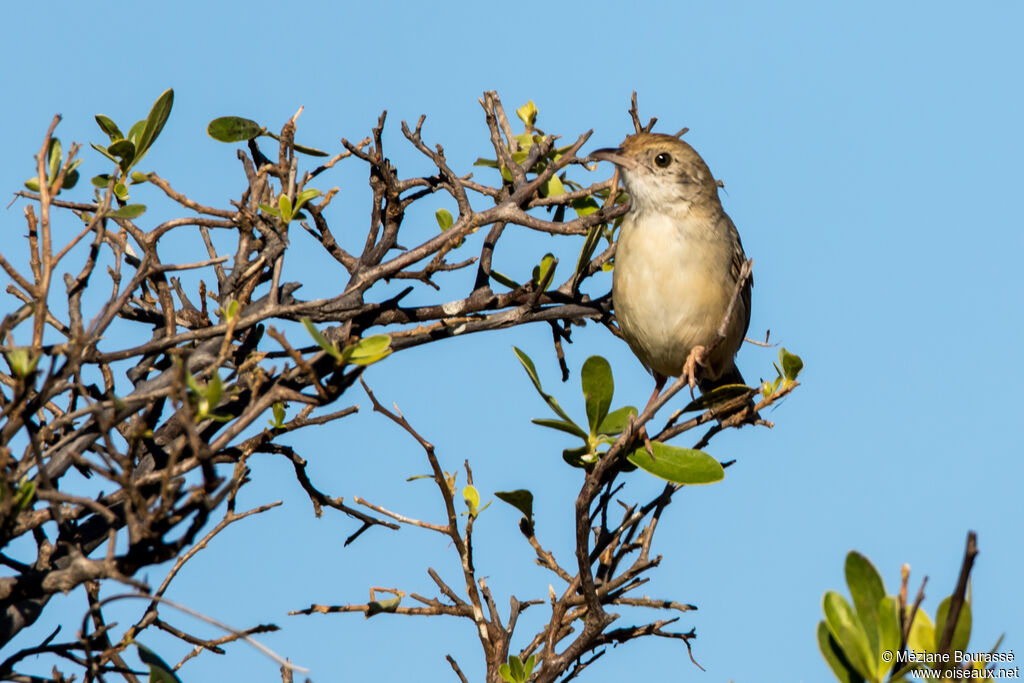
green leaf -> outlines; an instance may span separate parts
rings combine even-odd
[[[695,399],[684,407],[681,412],[702,411],[725,402],[732,400],[742,395],[751,391],[751,388],[741,384],[729,384],[717,387]]]
[[[472,164],[475,166],[480,166],[494,168],[499,168],[500,164],[496,160],[492,160],[483,158],[479,158]]]
[[[65,175],[65,179],[62,186],[62,189],[72,189],[77,183],[80,177],[80,173],[76,170],[69,170]],[[73,166],[77,165],[80,161],[75,161]]]
[[[317,344],[322,349],[338,361],[342,361],[342,355],[335,345],[325,338],[314,325],[308,317],[303,317],[300,321]]]
[[[548,253],[543,256],[539,265],[533,268],[532,277],[532,282],[535,287],[539,287],[543,286],[545,290],[549,286],[553,276],[553,268],[557,265],[553,254]]]
[[[886,596],[882,578],[869,559],[859,552],[851,551],[847,556],[845,564],[845,576],[857,614],[869,644],[870,652],[877,656],[880,652],[879,645],[879,623],[878,606]]]
[[[841,648],[850,664],[861,676],[870,680],[871,672],[875,671],[873,664],[874,659],[867,637],[859,620],[851,607],[841,595],[833,591],[827,591],[824,597],[823,607],[829,630],[832,636]]]
[[[139,659],[149,667],[150,672],[149,679],[150,683],[181,683],[181,681],[176,675],[168,664],[154,652],[148,648],[136,642]]]
[[[491,278],[497,282],[509,288],[514,290],[520,287],[519,283],[507,276],[493,269],[490,272]]]
[[[526,152],[534,145],[534,136],[530,133],[522,133],[524,134],[515,135],[514,138],[519,148],[519,152]],[[523,159],[525,159],[524,155]]]
[[[97,114],[95,117],[96,122],[104,133],[107,134],[111,141],[113,142],[123,138],[124,136],[114,121],[105,115]]]
[[[107,149],[110,154],[121,159],[123,163],[130,163],[136,158],[136,147],[134,143],[129,140],[121,139],[111,144]]]
[[[19,378],[23,379],[33,372],[36,368],[40,357],[32,355],[27,347],[20,347],[10,350],[4,354],[10,368],[13,373]]]
[[[328,156],[328,153],[318,149],[293,143],[294,149],[299,152],[312,156],[320,156],[318,157]],[[280,142],[280,137],[272,132],[267,131],[262,133]]]
[[[25,475],[20,481],[15,493],[14,505],[16,510],[20,512],[26,509],[33,500],[35,491],[35,483]]]
[[[542,188],[542,194],[546,197],[555,197],[567,193],[561,180],[558,176],[553,175],[549,180],[545,182]]]
[[[639,415],[636,407],[632,406],[625,406],[609,413],[600,424],[597,429],[597,434],[609,435],[614,436],[622,433],[628,425],[631,416]]]
[[[167,89],[158,98],[151,109],[146,119],[144,127],[138,138],[138,159],[142,158],[162,131],[172,109],[174,96],[173,89]]]
[[[563,450],[562,455],[564,461],[574,467],[583,468],[590,464],[596,463],[599,458],[598,454],[592,453],[589,444],[581,447],[567,449]]]
[[[62,157],[62,149],[59,138],[53,137],[50,142],[49,148],[48,169],[48,182],[52,183],[58,174],[60,168]]]
[[[368,618],[381,613],[394,613],[400,605],[401,599],[401,595],[396,597],[379,601],[372,601],[368,603],[365,617]]]
[[[206,394],[206,398],[211,408],[215,408],[219,403],[223,394],[223,386],[222,381],[219,375],[219,371],[215,370],[207,385]]]
[[[954,631],[949,651],[951,653],[959,651],[964,652],[967,648],[972,627],[972,618],[970,604],[966,599],[962,605],[961,611]],[[940,603],[937,609],[934,630],[934,651],[939,652],[940,643],[948,618],[952,596],[947,596]]]
[[[94,176],[91,180],[92,185],[98,188],[103,189],[108,188],[111,178],[110,174],[99,174],[101,175]]]
[[[464,500],[469,512],[469,517],[476,517],[477,515],[480,501],[479,493],[473,485],[467,485],[462,491]]]
[[[676,447],[659,442],[652,442],[653,458],[642,445],[628,455],[628,462],[658,477],[677,484],[694,485],[713,483],[724,479],[724,471],[720,463],[713,457],[699,450]]]
[[[94,143],[90,143],[91,147],[106,157],[111,161],[118,164],[118,159],[108,152],[106,148],[98,145]]]
[[[569,423],[573,422],[554,397],[544,392],[537,373],[534,363],[526,353],[514,346],[513,351],[523,366],[536,390],[553,411],[564,421]]]
[[[115,196],[123,201],[127,199],[129,193],[127,187],[122,183],[119,182],[114,185],[113,190]]]
[[[533,127],[536,121],[538,113],[538,109],[532,100],[529,100],[526,104],[521,107],[516,109],[516,114],[525,125],[529,129]]]
[[[509,491],[501,491],[495,492],[495,496],[500,500],[520,510],[527,519],[532,519],[533,494],[529,490],[523,489]]]
[[[285,407],[282,401],[278,401],[273,404],[272,410],[273,416],[273,420],[268,421],[273,428],[282,427],[286,416]]]
[[[884,661],[884,652],[894,653],[899,649],[901,635],[899,625],[899,608],[897,600],[891,596],[886,596],[881,599],[878,606],[879,644],[876,653],[877,670],[879,680],[884,680],[885,676],[893,666],[894,662],[890,659],[888,663]]]
[[[601,224],[590,227],[582,249],[578,258],[574,275],[578,277],[585,267],[589,265],[600,239],[602,228]]]
[[[587,197],[579,198],[572,200],[571,205],[578,216],[583,217],[592,214],[599,210],[600,206],[596,200],[593,197],[589,196]]]
[[[912,622],[907,642],[907,648],[918,652],[927,651],[935,651],[935,645],[936,639],[935,632],[935,628],[929,616],[924,610],[919,608],[916,613]]]
[[[451,213],[447,209],[441,208],[436,211],[435,216],[436,219],[441,231],[447,231],[454,223],[454,219]]]
[[[817,637],[819,648],[824,658],[840,683],[863,683],[864,679],[860,674],[856,672],[844,655],[842,649],[830,633],[825,621],[820,621],[817,628]]]
[[[391,336],[384,334],[380,334],[361,339],[354,345],[347,348],[343,355],[345,360],[356,365],[366,366],[376,362],[391,354]]]
[[[108,216],[116,218],[133,219],[142,215],[146,210],[146,206],[141,204],[129,204],[109,213]]]
[[[779,357],[783,372],[782,373],[785,379],[789,381],[795,381],[800,372],[803,368],[803,362],[800,357],[789,352],[784,348],[780,348]]]
[[[513,677],[517,682],[521,683],[525,681],[523,664],[518,656],[510,654],[507,660]]]
[[[131,180],[133,184],[139,184],[144,183],[149,181],[149,175],[138,171],[132,171],[130,175]]]
[[[278,218],[283,218],[279,210],[279,209],[270,206],[265,204],[258,204],[259,209],[265,213],[272,215]]]
[[[524,665],[524,681],[528,680],[536,664],[536,654],[530,656],[527,660]]]
[[[226,116],[214,119],[208,124],[207,131],[208,135],[214,139],[226,143],[232,143],[251,140],[261,133],[262,127],[255,121],[245,118],[233,116]]]
[[[328,152],[323,151],[319,149],[294,143],[294,149],[298,152],[303,153],[310,156],[323,157],[329,156]]]
[[[24,186],[31,191],[36,192],[40,192],[40,185],[37,177],[32,177],[34,178],[30,178],[24,182]]]
[[[506,663],[502,663],[499,668],[499,674],[506,683],[518,683],[512,676],[510,666]]]
[[[596,434],[599,426],[607,417],[614,391],[614,382],[610,365],[606,359],[600,356],[591,356],[584,362],[581,372],[581,386],[585,400],[587,416],[591,434]]]
[[[530,421],[538,425],[557,430],[577,436],[585,440],[588,438],[588,433],[573,422],[555,419],[539,418],[535,418]]]
[[[323,193],[319,190],[314,188],[308,188],[299,193],[296,198],[294,210],[296,212],[307,202],[321,195]]]
[[[278,208],[283,222],[287,224],[291,222],[293,215],[293,210],[291,201],[286,194],[282,193],[278,199]]]
[[[145,120],[140,120],[135,122],[129,130],[126,138],[138,146],[138,142],[141,134],[145,126],[146,122]]]

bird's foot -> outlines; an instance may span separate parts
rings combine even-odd
[[[693,397],[693,391],[697,385],[697,379],[696,375],[698,366],[703,366],[705,363],[706,348],[700,344],[692,348],[683,366],[682,376],[686,379],[691,391],[691,397]]]

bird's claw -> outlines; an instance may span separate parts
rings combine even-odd
[[[697,379],[696,374],[698,366],[704,366],[706,348],[700,344],[692,348],[684,364],[682,374],[690,387],[691,397],[693,397],[693,392],[697,385]]]

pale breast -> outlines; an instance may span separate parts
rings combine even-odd
[[[714,340],[729,303],[734,286],[730,276],[731,250],[727,241],[715,238],[715,228],[704,221],[684,220],[654,212],[643,214],[629,214],[623,223],[617,248],[613,278],[613,297],[617,320],[623,335],[636,355],[650,369],[664,376],[678,376],[691,349],[696,345],[708,345]],[[711,375],[716,375],[730,366],[735,349],[721,349],[712,359]]]

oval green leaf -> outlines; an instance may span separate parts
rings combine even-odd
[[[588,438],[588,434],[584,430],[574,423],[562,420],[539,418],[535,418],[530,420],[535,424],[567,433],[581,438],[585,440]]]
[[[441,231],[447,231],[454,223],[454,219],[451,213],[447,209],[441,208],[436,211],[435,216],[436,219]]]
[[[71,170],[65,174],[65,179],[62,186],[62,189],[72,189],[77,183],[80,177],[80,173],[76,170]]]
[[[892,596],[886,596],[881,599],[878,606],[879,643],[876,660],[878,664],[878,680],[884,680],[886,675],[893,666],[893,662],[886,662],[884,654],[886,651],[893,653],[899,649],[901,635],[899,625],[899,608],[897,600]]]
[[[492,269],[490,272],[491,278],[497,282],[513,290],[517,289],[521,286],[516,281],[504,274]]]
[[[124,136],[114,121],[105,115],[97,114],[95,117],[96,122],[104,133],[107,134],[112,142],[123,138]]]
[[[463,497],[469,513],[470,517],[476,517],[479,508],[480,498],[479,494],[473,485],[467,485],[463,490]]]
[[[532,273],[532,281],[534,285],[538,287],[542,286],[546,289],[550,284],[553,277],[553,269],[557,264],[553,254],[548,253],[543,256],[539,265],[534,267]]]
[[[780,349],[779,357],[785,379],[792,381],[796,380],[804,365],[802,359],[798,356],[789,352],[784,347]]]
[[[260,134],[262,128],[257,122],[250,119],[233,116],[226,116],[214,119],[208,124],[207,131],[208,135],[216,140],[227,143],[232,143],[250,140]]]
[[[122,139],[113,143],[107,148],[107,152],[112,155],[129,161],[134,160],[136,153],[136,146],[130,140]]]
[[[525,681],[524,670],[523,664],[517,655],[510,654],[507,659],[512,676],[518,683]]]
[[[836,677],[840,683],[863,683],[864,679],[855,671],[846,658],[842,650],[830,633],[826,622],[822,621],[818,623],[817,638],[820,651]]]
[[[724,471],[720,463],[711,456],[699,450],[676,447],[658,442],[652,442],[653,458],[642,445],[628,455],[628,461],[653,475],[677,484],[696,485],[713,483],[724,479]]]
[[[495,492],[495,496],[500,500],[520,510],[527,519],[532,519],[533,494],[528,490],[522,489],[510,491],[501,491]]]
[[[391,341],[390,335],[382,334],[380,335],[375,335],[361,339],[350,351],[348,357],[349,362],[359,365],[367,365],[383,358],[391,353],[390,345]]]
[[[841,595],[833,591],[827,591],[824,597],[823,607],[829,631],[844,653],[848,661],[860,675],[866,679],[870,677],[875,668],[872,664],[874,658],[869,648],[869,642],[862,626],[854,611]]]
[[[138,158],[142,157],[147,152],[162,130],[172,109],[174,96],[173,89],[167,89],[157,99],[146,118],[144,126],[138,140]]]
[[[852,550],[847,556],[845,564],[845,576],[856,611],[868,640],[871,652],[876,655],[880,654],[879,643],[879,620],[878,607],[886,595],[882,579],[877,570],[865,555]]]
[[[610,412],[598,426],[597,433],[605,435],[615,436],[622,433],[628,425],[630,417],[638,414],[637,408],[633,406],[625,406],[614,411]]]
[[[934,625],[927,613],[922,609],[919,608],[915,614],[907,641],[907,647],[912,650],[919,652],[926,651],[934,651],[935,643],[935,630]]]
[[[146,210],[146,206],[141,204],[129,204],[114,211],[107,215],[116,218],[133,219],[142,215]]]
[[[614,382],[610,365],[606,359],[600,356],[591,356],[584,362],[581,372],[581,387],[584,395],[589,426],[592,434],[596,434],[599,426],[607,417],[614,391]]]

